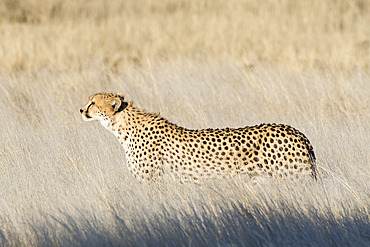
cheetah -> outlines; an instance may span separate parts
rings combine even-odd
[[[128,168],[132,175],[141,180],[161,180],[165,170],[183,181],[196,181],[203,178],[215,177],[234,176],[238,174],[244,174],[254,177],[258,175],[265,175],[278,178],[283,177],[298,178],[308,175],[316,180],[317,172],[313,148],[306,136],[295,128],[282,124],[263,124],[239,128],[207,129],[196,130],[192,129],[187,129],[172,123],[158,114],[149,113],[134,107],[132,102],[125,101],[123,94],[109,93],[98,93],[89,97],[89,102],[79,111],[85,121],[98,120],[107,129],[114,134],[124,149]]]

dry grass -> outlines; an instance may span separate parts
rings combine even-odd
[[[0,66],[10,71],[39,69],[46,67],[53,67],[60,70],[69,69],[79,69],[97,63],[102,63],[111,70],[118,71],[128,67],[145,65],[147,60],[154,61],[180,62],[184,57],[192,60],[209,59],[220,61],[230,58],[248,66],[258,63],[271,63],[283,68],[302,70],[316,68],[352,69],[357,68],[368,70],[370,58],[370,2],[365,0],[347,1],[342,0],[332,1],[302,1],[288,0],[272,1],[234,0],[230,1],[214,0],[174,0],[156,1],[116,0],[112,1],[98,0],[94,1],[78,0],[5,0],[0,2]]]
[[[276,1],[166,0],[162,1],[48,0],[2,0],[0,7],[0,246],[272,246],[369,246],[370,170],[369,152],[370,90],[369,66],[370,56],[370,2],[365,0],[347,1],[302,1],[284,0]],[[270,122],[281,122],[296,127],[307,135],[315,149],[320,175],[319,182],[305,181],[301,183],[260,180],[253,182],[246,178],[210,181],[203,185],[179,184],[168,176],[163,184],[141,184],[128,174],[122,149],[114,137],[96,123],[86,123],[81,119],[79,108],[85,104],[89,95],[101,91],[122,92],[138,106],[153,112],[159,112],[170,120],[189,128],[234,127]]]
[[[368,246],[370,242],[369,207],[370,176],[369,147],[369,76],[363,73],[326,72],[290,73],[264,67],[249,71],[230,61],[223,65],[209,61],[203,65],[184,61],[181,65],[157,64],[146,70],[133,69],[121,75],[112,74],[100,66],[87,68],[80,71],[59,72],[55,70],[33,72],[1,73],[0,78],[1,127],[0,132],[0,246],[218,246],[274,246]],[[79,108],[86,103],[88,95],[101,91],[122,91],[138,106],[161,114],[176,123],[193,128],[253,125],[262,122],[281,122],[293,125],[307,134],[315,148],[320,174],[319,182],[308,181],[300,183],[263,180],[253,183],[246,178],[212,181],[204,185],[180,184],[168,177],[163,185],[140,184],[127,173],[122,149],[113,136],[97,123],[86,123],[81,119]]]

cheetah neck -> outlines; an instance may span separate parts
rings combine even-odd
[[[148,126],[155,126],[165,122],[168,124],[172,124],[166,120],[161,117],[157,114],[149,113],[132,106],[128,106],[125,110],[116,114],[105,121],[101,121],[102,125],[116,136],[122,146],[127,150],[129,147],[129,143],[132,143],[136,137],[138,131]]]

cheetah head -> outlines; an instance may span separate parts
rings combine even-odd
[[[89,97],[89,101],[84,107],[80,109],[80,113],[85,121],[99,120],[100,121],[106,121],[117,113],[122,111],[128,106],[128,102],[124,101],[124,97],[120,94],[108,93],[99,93],[93,95]]]

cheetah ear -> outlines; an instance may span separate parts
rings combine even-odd
[[[124,101],[123,102],[123,97],[117,97],[119,98],[115,98],[112,102],[112,107],[115,113],[119,112],[123,110],[127,107],[128,103]]]

